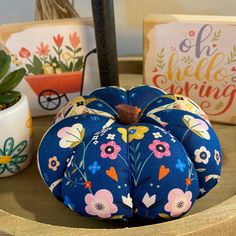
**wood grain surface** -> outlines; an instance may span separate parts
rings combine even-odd
[[[68,209],[60,202],[53,197],[48,189],[44,184],[37,169],[36,160],[36,153],[37,147],[44,133],[51,124],[53,117],[34,118],[35,154],[32,164],[18,175],[0,180],[0,234],[5,235],[9,234],[14,235],[70,235],[91,236],[95,235],[106,236],[111,235],[126,236],[179,235],[236,235],[236,132],[236,126],[217,124],[213,125],[220,139],[224,155],[223,160],[223,164],[222,177],[220,183],[205,197],[197,201],[188,215],[180,219],[160,224],[145,225],[145,222],[141,222],[142,226],[136,222],[124,223],[100,221],[80,216]],[[142,80],[141,75],[122,75],[120,79],[121,86],[128,88],[136,84],[140,84]]]

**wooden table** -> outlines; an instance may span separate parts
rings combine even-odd
[[[75,235],[75,233],[80,236],[87,235],[91,236],[96,235],[112,235],[133,236],[138,235],[142,236],[163,235],[203,235],[235,235],[236,231],[236,130],[236,126],[225,125],[221,124],[213,124],[214,127],[220,139],[224,154],[222,176],[220,183],[205,197],[197,201],[188,215],[178,220],[160,224],[137,227],[134,222],[129,224],[114,222],[110,222],[100,221],[80,216],[68,209],[53,197],[39,175],[36,164],[36,156],[30,166],[18,175],[0,180],[0,236],[2,231],[6,233],[17,235]],[[52,122],[53,117],[34,118],[35,154],[39,142],[42,136]],[[128,88],[136,84],[140,84],[142,79],[140,75],[121,75],[121,86]],[[105,229],[107,228],[117,228],[115,229]]]

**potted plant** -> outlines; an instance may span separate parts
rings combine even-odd
[[[0,177],[4,177],[19,173],[22,170],[30,163],[31,159],[32,135],[32,121],[27,98],[26,96],[18,91],[14,90],[16,86],[20,83],[26,73],[25,69],[21,68],[13,71],[9,73],[9,69],[11,64],[11,57],[2,50],[0,52]]]

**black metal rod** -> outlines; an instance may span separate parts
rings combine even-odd
[[[95,34],[97,47],[98,61],[100,77],[101,82],[101,86],[119,85],[118,61],[117,56],[116,35],[115,28],[114,9],[113,0],[91,0],[92,6],[94,24],[95,30]]]
[[[88,55],[89,57],[92,53],[96,53],[97,52],[96,48],[92,50],[85,55],[83,66],[82,79],[80,93],[80,97],[83,93],[84,81],[85,78],[86,66]]]

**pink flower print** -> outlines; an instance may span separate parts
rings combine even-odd
[[[149,149],[154,152],[155,157],[159,158],[163,158],[165,156],[170,156],[171,154],[170,149],[169,151],[170,147],[169,144],[165,142],[162,142],[158,140],[154,140],[150,145],[149,143]]]
[[[192,197],[192,193],[189,191],[188,191],[184,193],[181,189],[175,188],[170,191],[168,195],[168,201],[166,205],[164,207],[165,211],[170,212],[170,216],[173,217],[177,217],[186,212],[189,210],[192,204],[192,200],[191,202]]]
[[[39,46],[38,45],[36,53],[41,57],[47,57],[50,51],[49,46],[48,44],[44,44],[42,41]]]
[[[71,34],[70,33],[69,38],[70,42],[73,48],[75,49],[79,46],[80,42],[80,39],[76,32],[75,32]]]
[[[119,153],[121,149],[119,145],[118,145],[113,141],[111,141],[105,144],[102,144],[100,147],[101,153],[101,157],[104,158],[108,158],[112,160],[116,159],[118,154]]]
[[[111,216],[111,214],[116,213],[118,210],[117,206],[113,203],[113,197],[112,193],[109,190],[103,189],[96,191],[95,195],[94,195],[90,193],[86,194],[85,199],[85,203],[87,204],[85,208],[85,211],[90,215],[97,216],[101,218],[110,218]]]
[[[19,52],[19,56],[23,58],[27,58],[30,57],[31,54],[29,50],[24,47],[23,46]]]

